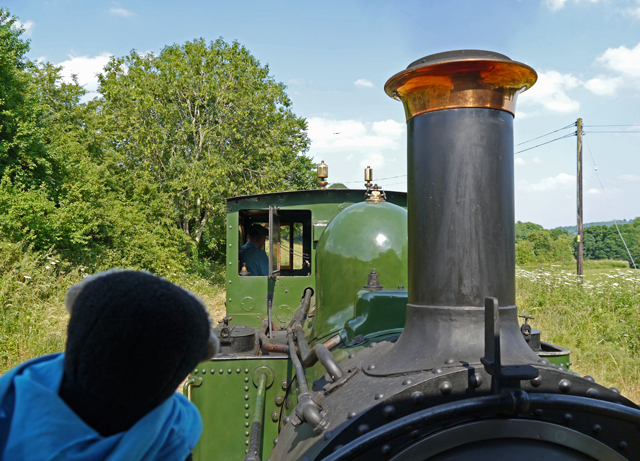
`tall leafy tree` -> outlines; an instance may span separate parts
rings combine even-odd
[[[130,180],[130,193],[144,201],[154,196],[152,205],[160,208],[159,212],[202,248],[202,236],[209,237],[208,245],[213,246],[223,238],[222,232],[215,229],[225,215],[223,197],[280,190],[307,189],[313,186],[313,164],[304,154],[308,147],[305,120],[294,115],[283,84],[276,82],[269,74],[269,66],[263,66],[242,46],[236,42],[229,44],[220,39],[208,44],[202,39],[166,47],[157,55],[133,52],[128,56],[112,59],[100,77],[100,92],[102,97],[97,106],[115,163]]]

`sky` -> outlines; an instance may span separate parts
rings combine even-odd
[[[386,96],[383,89],[386,81],[413,61],[429,54],[460,49],[482,49],[498,52],[536,69],[539,82],[519,97],[514,125],[516,220],[536,222],[547,228],[576,225],[576,152],[575,121],[582,117],[585,127],[583,156],[584,222],[632,219],[640,214],[640,0],[390,0],[308,1],[284,0],[192,1],[181,4],[167,1],[6,0],[0,4],[20,20],[31,43],[30,59],[47,61],[63,67],[63,74],[68,80],[73,73],[88,92],[86,99],[97,97],[97,75],[112,56],[127,56],[131,51],[159,53],[163,47],[196,39],[238,41],[269,69],[271,77],[286,85],[295,115],[306,118],[311,145],[308,155],[329,165],[329,181],[363,188],[363,169],[369,165],[374,169],[374,180],[385,189],[406,191],[406,126],[402,104]]]

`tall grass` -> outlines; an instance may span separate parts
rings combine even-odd
[[[574,370],[582,375],[592,375],[598,383],[611,387],[616,387],[626,396],[635,401],[640,401],[640,274],[636,271],[628,269],[604,267],[605,262],[588,267],[582,283],[578,282],[575,272],[559,265],[549,265],[542,267],[522,267],[517,269],[517,302],[520,314],[532,315],[537,318],[532,322],[535,327],[543,331],[543,339],[570,349]]]
[[[64,261],[53,251],[43,254],[32,251],[27,245],[0,241],[0,374],[22,362],[38,356],[64,350],[65,346],[68,315],[64,306],[64,299],[68,289],[90,275],[85,267],[72,267]],[[173,282],[191,291],[203,300],[215,321],[224,317],[224,274],[220,264],[203,264],[198,267],[191,267],[189,273],[175,271],[170,267],[166,267],[166,273],[161,275]]]

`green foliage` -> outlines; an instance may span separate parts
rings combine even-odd
[[[567,231],[560,229],[554,229],[553,231],[545,230],[539,225],[531,223],[524,223],[518,222],[516,225],[516,264],[521,265],[525,264],[555,262],[562,261],[568,261],[573,259],[573,245],[572,240]]]
[[[640,277],[637,271],[617,269],[599,270],[587,272],[581,287],[572,267],[570,271],[552,264],[539,269],[527,270],[517,269],[517,302],[521,313],[535,316],[534,327],[543,330],[543,340],[567,347],[572,351],[573,368],[581,374],[592,374],[599,383],[620,388],[624,395],[635,400],[640,397],[640,338],[637,333],[640,329]],[[600,261],[588,261],[589,266],[601,266]]]
[[[154,197],[148,204],[162,211],[172,227],[180,229],[206,254],[214,254],[225,238],[220,224],[225,213],[224,197],[280,190],[307,189],[313,186],[313,163],[303,155],[307,149],[306,122],[292,114],[284,86],[270,78],[268,66],[263,66],[239,43],[228,44],[221,40],[208,44],[200,40],[165,47],[158,56],[133,52],[128,56],[111,60],[100,79],[100,92],[104,98],[96,104],[109,152],[129,193],[139,201]]]
[[[631,264],[631,259],[615,226],[595,226],[584,229],[584,255],[585,259],[615,259],[626,260]],[[640,259],[640,219],[636,218],[632,223],[617,226],[637,266]]]
[[[527,236],[531,233],[537,231],[542,231],[544,226],[530,222],[525,222],[517,221],[515,225],[515,239],[516,243],[526,240]]]
[[[333,183],[327,187],[329,188],[327,189],[347,189],[348,187],[341,183]]]

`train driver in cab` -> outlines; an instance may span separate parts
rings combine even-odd
[[[265,251],[265,242],[268,235],[268,230],[264,227],[258,224],[252,224],[247,231],[247,242],[241,247],[240,258],[240,268],[244,265],[251,276],[269,276],[269,261]]]

